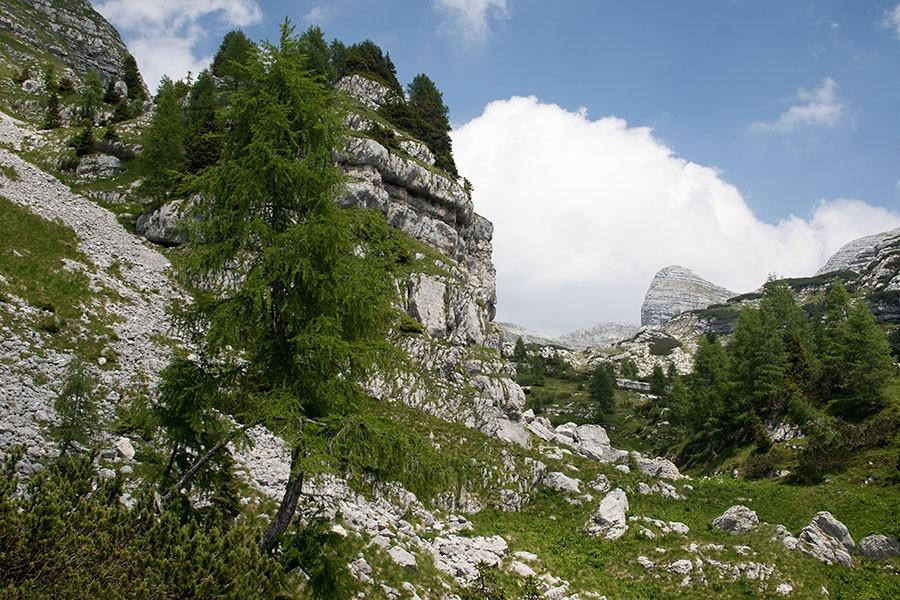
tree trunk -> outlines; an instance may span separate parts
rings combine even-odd
[[[289,525],[296,509],[302,490],[304,476],[302,472],[295,472],[296,464],[299,460],[300,452],[296,450],[293,455],[291,467],[291,474],[287,483],[284,495],[275,516],[265,531],[259,543],[260,550],[264,553],[270,553],[274,548],[279,538]]]

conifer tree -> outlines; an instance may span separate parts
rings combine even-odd
[[[666,394],[667,388],[667,379],[661,365],[657,364],[653,368],[650,380],[650,389],[651,393],[657,396],[662,396]]]
[[[42,126],[45,129],[54,129],[61,126],[61,121],[59,97],[57,93],[53,92],[48,96],[44,119]]]
[[[600,363],[595,368],[590,378],[588,389],[591,399],[595,402],[595,406],[597,419],[601,422],[608,422],[613,412],[614,408],[615,389],[616,383],[615,373],[613,365],[609,363]]]
[[[97,435],[101,428],[98,410],[98,396],[96,390],[97,381],[90,373],[83,362],[76,358],[71,361],[67,368],[63,385],[53,405],[59,420],[50,426],[50,435],[60,446],[60,454],[64,456],[75,443],[87,448],[92,447],[96,441]]]
[[[191,252],[179,274],[196,289],[195,301],[182,321],[198,346],[203,366],[222,374],[217,385],[242,391],[238,403],[229,407],[246,422],[260,420],[286,440],[291,450],[291,473],[277,512],[259,543],[263,551],[273,550],[299,503],[304,480],[330,460],[323,437],[335,436],[363,393],[358,383],[390,348],[384,336],[396,316],[392,304],[395,291],[388,274],[393,260],[385,250],[388,227],[381,214],[340,209],[335,200],[341,178],[333,157],[341,138],[342,120],[330,91],[306,73],[293,28],[285,21],[279,46],[265,44],[248,59],[243,85],[232,94],[220,161],[199,175],[197,188],[201,193],[190,235]]]
[[[449,109],[444,103],[442,94],[431,79],[423,73],[416,76],[408,87],[409,103],[420,122],[420,131],[412,132],[422,139],[433,153],[436,160],[436,166],[455,176],[459,175],[452,155],[452,144],[449,134],[451,128],[449,120]]]
[[[321,78],[323,82],[329,83],[334,80],[336,75],[333,64],[331,54],[331,50],[325,39],[323,31],[317,26],[313,25],[308,28],[299,38],[300,51],[306,56],[306,67],[315,74]]]
[[[104,94],[103,101],[105,103],[113,105],[117,104],[120,100],[119,95],[115,88],[115,81],[112,79],[110,79],[107,85],[106,90]]]
[[[886,336],[878,326],[865,301],[857,300],[850,307],[846,324],[846,337],[843,344],[844,394],[852,400],[852,416],[858,418],[872,414],[883,406],[885,399],[883,390],[885,385],[894,372],[893,362]]]
[[[45,69],[43,74],[44,88],[47,93],[52,95],[59,92],[59,82],[57,75],[55,64],[49,63]]]
[[[389,54],[385,54],[378,45],[370,40],[366,40],[348,47],[344,63],[344,68],[340,75],[359,74],[373,79],[385,85],[399,96],[403,97],[403,89],[396,77],[396,68]]]
[[[156,99],[156,108],[150,127],[145,135],[144,148],[141,158],[144,162],[148,173],[141,188],[147,193],[165,200],[174,190],[186,165],[184,146],[185,130],[184,118],[178,93],[171,79],[164,77],[160,85]]]
[[[209,71],[204,70],[199,75],[190,92],[187,108],[187,128],[185,140],[185,150],[188,170],[195,173],[206,167],[215,163],[219,156],[220,139],[217,112],[216,86]]]
[[[513,356],[517,362],[524,362],[527,357],[527,353],[525,345],[523,340],[520,335],[516,340],[514,347]]]
[[[86,126],[88,122],[92,125],[96,124],[99,109],[102,103],[103,92],[102,83],[96,70],[91,70],[86,77],[85,82],[78,99],[78,112],[79,116]]]
[[[248,62],[256,50],[255,44],[240,30],[233,30],[225,35],[211,65],[211,73],[217,77],[230,78],[234,84],[242,78],[242,66]]]
[[[143,86],[143,82],[136,61],[132,55],[128,54],[123,63],[123,74],[122,81],[126,84],[128,92],[128,98],[134,101],[143,102],[146,98],[146,94]]]

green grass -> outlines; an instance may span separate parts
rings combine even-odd
[[[53,346],[58,349],[79,351],[87,359],[94,359],[100,356],[104,340],[112,339],[114,335],[106,319],[105,311],[100,306],[92,308],[97,315],[86,323],[82,322],[82,316],[88,306],[95,301],[102,303],[103,298],[92,290],[87,275],[77,267],[66,267],[66,261],[88,268],[89,260],[77,250],[77,240],[73,232],[62,224],[48,221],[0,196],[0,239],[8,240],[0,249],[0,271],[6,283],[0,283],[0,292],[6,296],[17,296],[42,313],[32,324],[33,328],[49,334]],[[4,310],[4,322],[17,318]],[[18,323],[8,324],[22,326],[20,319]]]
[[[0,175],[9,180],[14,182],[19,181],[19,177],[18,173],[12,165],[0,165]]]

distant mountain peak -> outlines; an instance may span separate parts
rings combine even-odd
[[[689,269],[678,265],[670,265],[657,272],[650,285],[641,308],[641,325],[660,325],[677,315],[687,311],[702,309],[711,305],[724,302],[736,293],[707,281]]]

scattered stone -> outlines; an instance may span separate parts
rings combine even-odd
[[[756,512],[743,505],[734,505],[728,509],[720,516],[715,518],[712,522],[713,526],[723,531],[733,534],[741,534],[746,533],[755,528],[759,521]]]
[[[388,550],[388,554],[394,563],[404,568],[416,568],[417,564],[415,556],[399,546],[394,546]]]
[[[638,564],[642,567],[647,570],[651,570],[655,568],[655,562],[651,560],[646,556],[640,555],[637,559]]]
[[[550,472],[545,475],[542,481],[543,485],[560,492],[572,494],[580,494],[580,480],[568,476],[560,472]]]
[[[119,437],[114,444],[114,447],[119,456],[128,461],[132,461],[136,453],[136,452],[130,440],[125,437]]]
[[[861,539],[858,545],[858,553],[869,558],[878,559],[900,556],[900,541],[893,537],[879,534],[873,534]]]
[[[793,586],[787,583],[780,583],[776,588],[776,593],[783,596],[789,596],[793,591]]]
[[[834,517],[830,512],[822,511],[817,514],[808,525],[803,528],[798,537],[799,543],[796,547],[805,553],[827,564],[838,564],[851,567],[853,563],[850,553],[854,550],[855,544],[846,526]]]
[[[693,569],[693,563],[687,559],[682,559],[671,562],[664,568],[668,572],[684,575],[689,574]]]
[[[509,568],[520,577],[524,578],[536,576],[536,573],[532,568],[526,564],[516,560],[515,560],[510,563]]]
[[[593,537],[603,537],[608,540],[614,540],[623,536],[628,527],[626,517],[626,513],[629,507],[627,496],[623,490],[616,488],[605,496],[596,510],[589,518],[584,528],[585,533]]]

